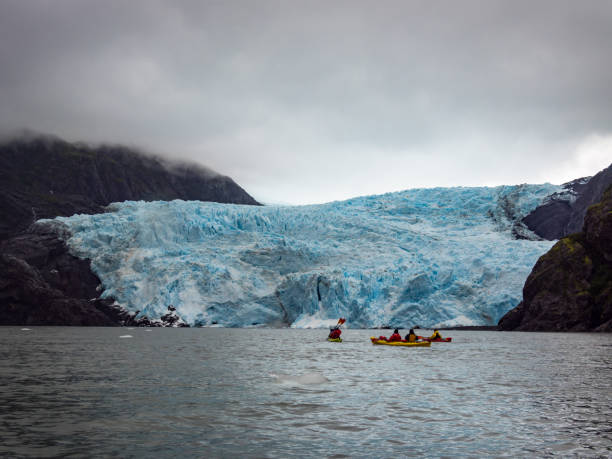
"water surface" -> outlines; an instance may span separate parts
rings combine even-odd
[[[84,456],[125,457],[296,457],[437,457],[612,456],[612,334],[513,333],[452,331],[453,343],[435,343],[429,348],[411,349],[370,345],[368,337],[382,331],[345,330],[343,344],[324,341],[326,330],[264,329],[155,329],[40,327],[1,327],[0,332],[0,457],[80,457]]]

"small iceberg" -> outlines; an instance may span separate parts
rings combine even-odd
[[[123,335],[119,336],[119,338],[133,338],[133,336],[131,335]]]
[[[32,329],[28,328],[21,328],[22,331],[29,331]]]
[[[321,374],[316,372],[312,372],[300,376],[296,376],[284,374],[270,374],[271,377],[275,378],[275,382],[283,384],[312,385],[317,385],[326,383],[330,381],[330,380]]]

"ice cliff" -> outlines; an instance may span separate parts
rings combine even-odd
[[[307,327],[345,316],[349,327],[395,327],[494,324],[522,300],[522,287],[536,260],[552,246],[553,242],[539,240],[520,223],[521,219],[561,187],[547,184],[473,188],[417,189],[320,205],[285,207],[260,207],[187,201],[113,203],[105,214],[58,217],[54,221],[74,255],[92,260],[92,268],[104,285],[103,297],[113,298],[126,309],[158,319],[172,303],[181,319],[192,325],[245,326],[284,325]]]

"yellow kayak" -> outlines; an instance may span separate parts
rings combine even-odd
[[[327,338],[327,341],[334,342],[342,342],[342,338]]]
[[[377,345],[401,346],[408,347],[431,347],[431,342],[414,342],[398,341],[394,341],[390,342],[385,340],[381,340],[375,337],[370,337],[372,344]]]

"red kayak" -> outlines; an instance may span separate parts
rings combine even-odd
[[[439,339],[441,338],[432,339],[428,337],[423,337],[419,336],[416,338],[423,340],[423,341],[436,342],[452,342],[452,338],[451,337],[445,338]]]

